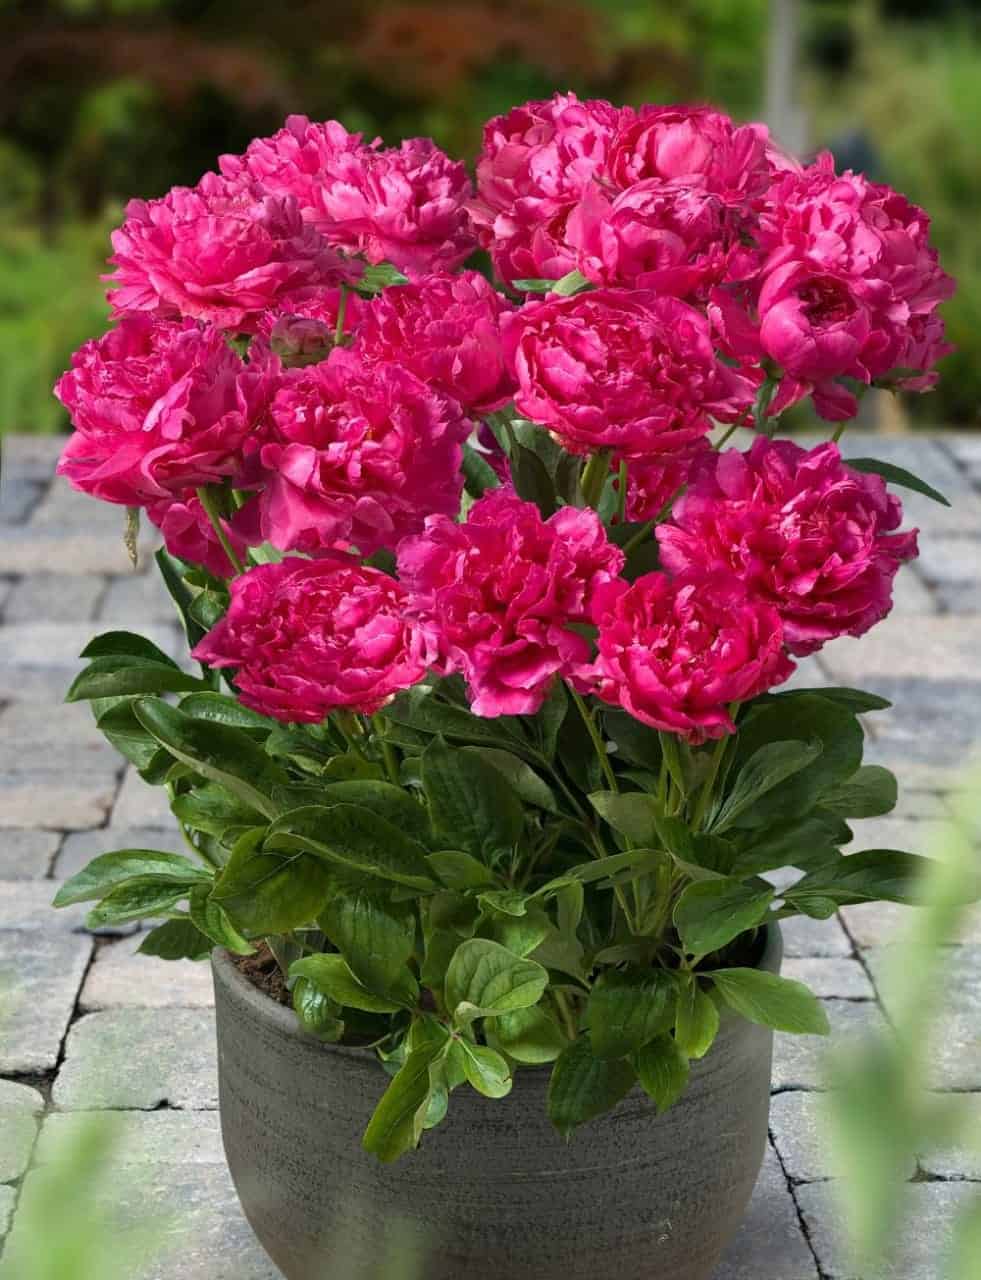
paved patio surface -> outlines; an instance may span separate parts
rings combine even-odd
[[[114,754],[94,728],[86,707],[60,705],[81,648],[95,630],[122,627],[144,633],[177,654],[178,635],[165,594],[146,567],[134,575],[122,550],[122,514],[50,482],[59,442],[15,437],[4,442],[0,518],[0,978],[12,981],[16,998],[0,1025],[0,1237],[18,1230],[18,1204],[26,1201],[53,1138],[77,1124],[80,1112],[103,1109],[124,1113],[125,1137],[115,1156],[113,1195],[148,1205],[188,1242],[132,1280],[275,1280],[277,1273],[250,1236],[224,1166],[218,1129],[211,982],[206,966],[172,965],[134,955],[137,937],[86,933],[81,908],[56,913],[48,905],[58,884],[98,853],[125,847],[180,848],[162,792],[150,788]],[[906,466],[940,488],[955,504],[951,512],[912,494],[905,507],[922,532],[922,558],[899,576],[896,608],[890,619],[861,641],[839,641],[807,664],[801,683],[856,684],[898,700],[896,710],[873,717],[867,759],[894,767],[905,789],[897,814],[858,824],[858,847],[924,848],[981,721],[981,438],[951,436],[874,438],[846,436],[846,455],[879,457]],[[751,1211],[715,1280],[852,1280],[837,1240],[818,1110],[823,1044],[778,1036],[769,1151]],[[882,1017],[877,985],[884,951],[904,909],[875,905],[848,909],[828,922],[792,922],[786,930],[786,972],[810,982],[826,1002],[837,1036],[847,1036]],[[911,1174],[909,1228],[895,1280],[943,1280],[942,1249],[950,1214],[981,1173],[978,1156],[924,1156]],[[981,1120],[981,915],[951,952],[951,979],[959,1004],[948,1020],[936,1066],[936,1087],[974,1093]]]

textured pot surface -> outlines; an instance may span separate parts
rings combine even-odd
[[[581,1128],[567,1145],[551,1127],[544,1108],[549,1070],[518,1069],[510,1097],[491,1102],[464,1086],[453,1093],[447,1120],[425,1136],[419,1151],[385,1167],[361,1149],[361,1135],[388,1081],[376,1059],[366,1051],[324,1045],[301,1032],[294,1015],[251,986],[224,952],[213,957],[216,992],[221,1121],[227,1158],[245,1212],[259,1239],[288,1280],[650,1280],[707,1280],[745,1210],[761,1165],[767,1135],[772,1033],[734,1016],[724,1016],[718,1039],[704,1061],[693,1065],[690,1084],[681,1101],[660,1117],[638,1087],[606,1116]],[[780,934],[772,929],[760,966],[776,972],[780,962]]]

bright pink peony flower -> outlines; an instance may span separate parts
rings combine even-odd
[[[260,500],[263,536],[282,551],[297,549],[309,552],[353,544],[366,556],[383,547],[393,548],[402,536],[420,530],[427,514],[457,512],[462,488],[462,444],[472,427],[457,404],[424,384],[406,368],[390,363],[367,365],[355,350],[337,347],[323,363],[285,370],[269,409],[269,441],[260,450],[267,483]]]
[[[142,310],[166,318],[193,317],[235,332],[253,332],[262,313],[299,289],[330,285],[352,277],[352,270],[314,229],[303,222],[293,197],[264,196],[259,189],[238,185],[208,173],[195,188],[176,187],[160,200],[128,202],[124,225],[112,234],[115,287],[108,294],[116,315]]]
[[[628,460],[628,481],[625,514],[629,522],[645,522],[657,518],[667,503],[689,480],[698,463],[712,452],[712,447],[706,437],[699,437],[680,449],[651,454]],[[612,467],[614,474],[619,472],[620,460],[614,457]]]
[[[860,377],[866,372],[859,358],[870,334],[870,315],[852,294],[846,281],[831,275],[822,275],[802,263],[790,263],[766,275],[759,298],[760,344],[764,352],[792,377],[817,385],[845,374]]]
[[[342,293],[340,289],[305,290],[285,296],[260,318],[257,329],[258,345],[253,345],[249,356],[253,358],[267,348],[287,365],[299,365],[317,362],[325,358],[335,344]],[[356,293],[347,291],[344,303],[344,335],[348,340],[359,330],[368,307]]]
[[[172,500],[164,499],[151,503],[147,509],[147,517],[161,532],[167,550],[173,555],[189,563],[203,568],[216,577],[228,579],[233,576],[235,570],[217,537],[210,520],[196,495],[190,492]],[[250,542],[238,531],[246,521],[240,517],[248,508],[242,508],[234,525],[223,519],[222,526],[240,560],[244,560]],[[254,498],[247,507],[251,508],[255,502]]]
[[[747,453],[732,449],[708,457],[674,510],[672,522],[657,527],[662,562],[669,571],[695,578],[725,575],[739,579],[750,594],[779,610],[789,651],[797,655],[812,653],[837,635],[861,635],[890,611],[892,582],[900,565],[917,554],[916,531],[897,533],[903,508],[878,476],[852,471],[841,459],[837,445],[828,442],[806,451],[793,443],[757,437]]]
[[[579,259],[578,250],[568,240],[568,223],[578,207],[578,199],[552,200],[521,199],[507,212],[496,215],[493,236],[485,241],[497,276],[507,284],[526,279],[558,280],[576,267]]]
[[[422,534],[403,540],[398,551],[399,576],[410,592],[411,611],[425,638],[430,664],[441,673],[461,672],[469,685],[473,712],[482,716],[533,714],[541,705],[554,681],[588,659],[589,643],[569,624],[588,621],[596,590],[620,571],[624,555],[609,542],[595,512],[566,507],[544,522],[536,505],[519,500],[511,490],[499,489],[488,493],[474,504],[464,525],[442,516],[430,517]]]
[[[708,432],[711,416],[730,422],[738,418],[753,400],[752,382],[727,368],[715,355],[704,316],[679,300],[642,291],[608,289],[528,304],[504,320],[504,344],[518,381],[517,406],[525,416],[547,428],[572,453],[585,454],[608,447],[629,458],[676,449]]]
[[[213,667],[237,669],[232,679],[242,704],[281,721],[317,723],[338,707],[370,715],[382,707],[394,694],[416,683],[424,674],[405,615],[405,593],[398,583],[378,570],[332,559],[311,561],[288,557],[279,563],[255,567],[232,581],[229,612],[194,649],[193,656]]]
[[[728,205],[739,205],[764,195],[777,169],[791,163],[774,151],[764,124],[738,126],[727,116],[708,107],[662,105],[645,107],[626,119],[609,145],[607,168],[611,181],[621,191],[644,179],[679,180],[715,195]]]
[[[258,446],[256,431],[272,390],[273,370],[245,365],[216,328],[202,328],[192,321],[169,322],[134,313],[101,338],[87,342],[72,358],[72,368],[61,377],[54,391],[68,410],[76,430],[63,451],[58,469],[75,487],[106,501],[138,506],[183,493],[187,489],[239,476],[245,455]]]
[[[358,350],[367,361],[393,361],[403,365],[426,382],[456,399],[469,413],[484,415],[511,400],[514,384],[504,362],[500,336],[501,316],[512,308],[481,274],[474,271],[453,275],[440,274],[424,277],[418,283],[386,288],[367,310],[359,335]]]
[[[576,686],[628,711],[633,717],[658,730],[678,733],[694,745],[735,731],[727,706],[753,697],[786,680],[795,668],[783,651],[780,620],[775,608],[749,598],[733,582],[682,583],[656,571],[642,576],[631,585],[619,579],[599,589],[592,615],[599,629],[597,660],[576,673]]]
[[[731,259],[738,264],[739,245],[726,224],[725,210],[719,197],[686,182],[651,179],[636,183],[610,201],[595,184],[588,189],[568,221],[567,239],[578,251],[577,266],[589,280],[599,285],[629,286],[682,297],[698,293],[725,276]]]

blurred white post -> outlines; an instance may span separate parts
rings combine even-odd
[[[766,77],[765,119],[773,133],[786,149],[796,155],[802,154],[807,148],[807,133],[805,112],[796,99],[796,83],[798,68],[798,51],[800,28],[800,0],[770,0],[770,14]]]

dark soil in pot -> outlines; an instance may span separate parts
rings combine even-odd
[[[446,1121],[424,1136],[420,1151],[386,1167],[361,1150],[361,1135],[388,1080],[372,1053],[358,1048],[324,1045],[302,1032],[291,1010],[257,989],[225,953],[214,953],[221,1115],[226,1154],[246,1214],[261,1242],[289,1280],[707,1280],[744,1213],[761,1164],[767,1138],[772,1032],[726,1015],[718,1039],[706,1058],[693,1066],[688,1092],[662,1117],[638,1087],[607,1115],[581,1128],[568,1144],[552,1129],[544,1108],[549,1069],[518,1069],[510,1097],[491,1102],[464,1086],[454,1092]],[[759,966],[776,972],[780,961],[780,934],[773,930]]]

